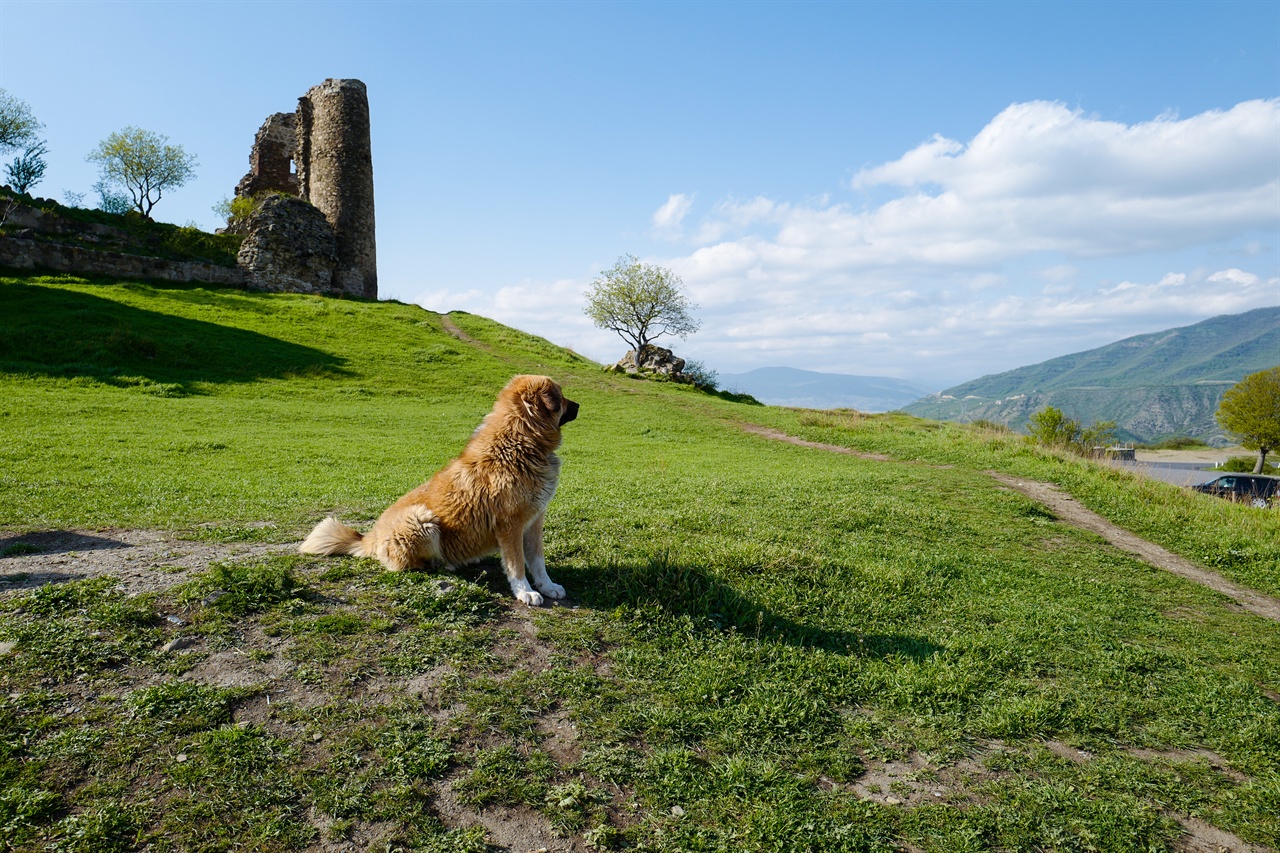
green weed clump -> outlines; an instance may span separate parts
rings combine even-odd
[[[212,565],[206,575],[192,584],[184,591],[182,600],[189,604],[198,602],[232,616],[241,616],[266,610],[282,604],[294,608],[306,599],[308,592],[306,585],[295,576],[293,567],[297,558],[278,558],[244,563],[217,562]]]

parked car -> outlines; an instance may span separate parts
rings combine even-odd
[[[1227,474],[1205,483],[1192,486],[1195,491],[1233,500],[1247,502],[1255,507],[1266,508],[1274,498],[1280,498],[1280,477],[1248,474]]]

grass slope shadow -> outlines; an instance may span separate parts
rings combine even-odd
[[[224,383],[245,382],[300,373],[317,376],[345,376],[344,359],[319,350],[248,330],[136,308],[108,299],[64,289],[9,282],[0,286],[0,365],[0,372],[67,377],[84,376],[109,384],[146,382],[168,384],[194,382]]]
[[[732,630],[798,647],[860,657],[900,657],[920,661],[945,651],[944,647],[922,638],[896,634],[867,634],[806,624],[784,616],[742,594],[707,570],[673,561],[667,553],[658,553],[642,565],[619,565],[564,572],[577,577],[567,581],[582,592],[577,598],[586,607],[609,609],[626,606],[641,610],[654,609],[675,617],[688,617],[693,624],[711,630]]]

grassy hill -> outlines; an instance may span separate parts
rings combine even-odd
[[[1280,306],[1215,317],[1194,325],[1128,338],[1113,344],[974,380],[914,402],[904,410],[922,417],[971,422],[980,418],[1020,428],[1034,412],[1052,404],[1083,423],[1116,420],[1123,438],[1147,442],[1178,435],[1228,443],[1213,417],[1226,389],[1250,373],[1273,367],[1280,358]]]
[[[1271,515],[1036,449],[1014,434],[893,415],[805,412],[738,403],[679,385],[622,378],[550,343],[469,314],[437,315],[410,305],[61,278],[0,278],[0,850],[530,850],[759,851],[1170,850],[1213,827],[1260,846],[1280,844],[1280,624],[1246,613],[1219,595],[1131,558],[992,479],[989,470],[1055,483],[1105,517],[1243,584],[1280,595],[1280,526]],[[549,571],[569,592],[567,606],[531,610],[512,602],[493,560],[452,573],[386,574],[368,560],[296,556],[289,549],[326,512],[363,524],[458,452],[509,376],[523,371],[553,374],[583,408],[565,431],[564,472],[546,527]],[[78,579],[83,553],[42,550],[40,532],[75,529],[106,543],[132,529],[168,532],[175,562],[194,547],[257,546],[252,556],[218,559],[166,586],[167,564],[130,569],[150,590],[130,596],[125,579]],[[759,437],[742,427],[759,425],[865,454],[837,454]],[[23,567],[45,559],[64,582],[31,589]]]

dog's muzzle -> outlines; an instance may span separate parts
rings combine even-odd
[[[566,399],[566,408],[559,422],[561,426],[577,418],[579,406],[576,402]]]

